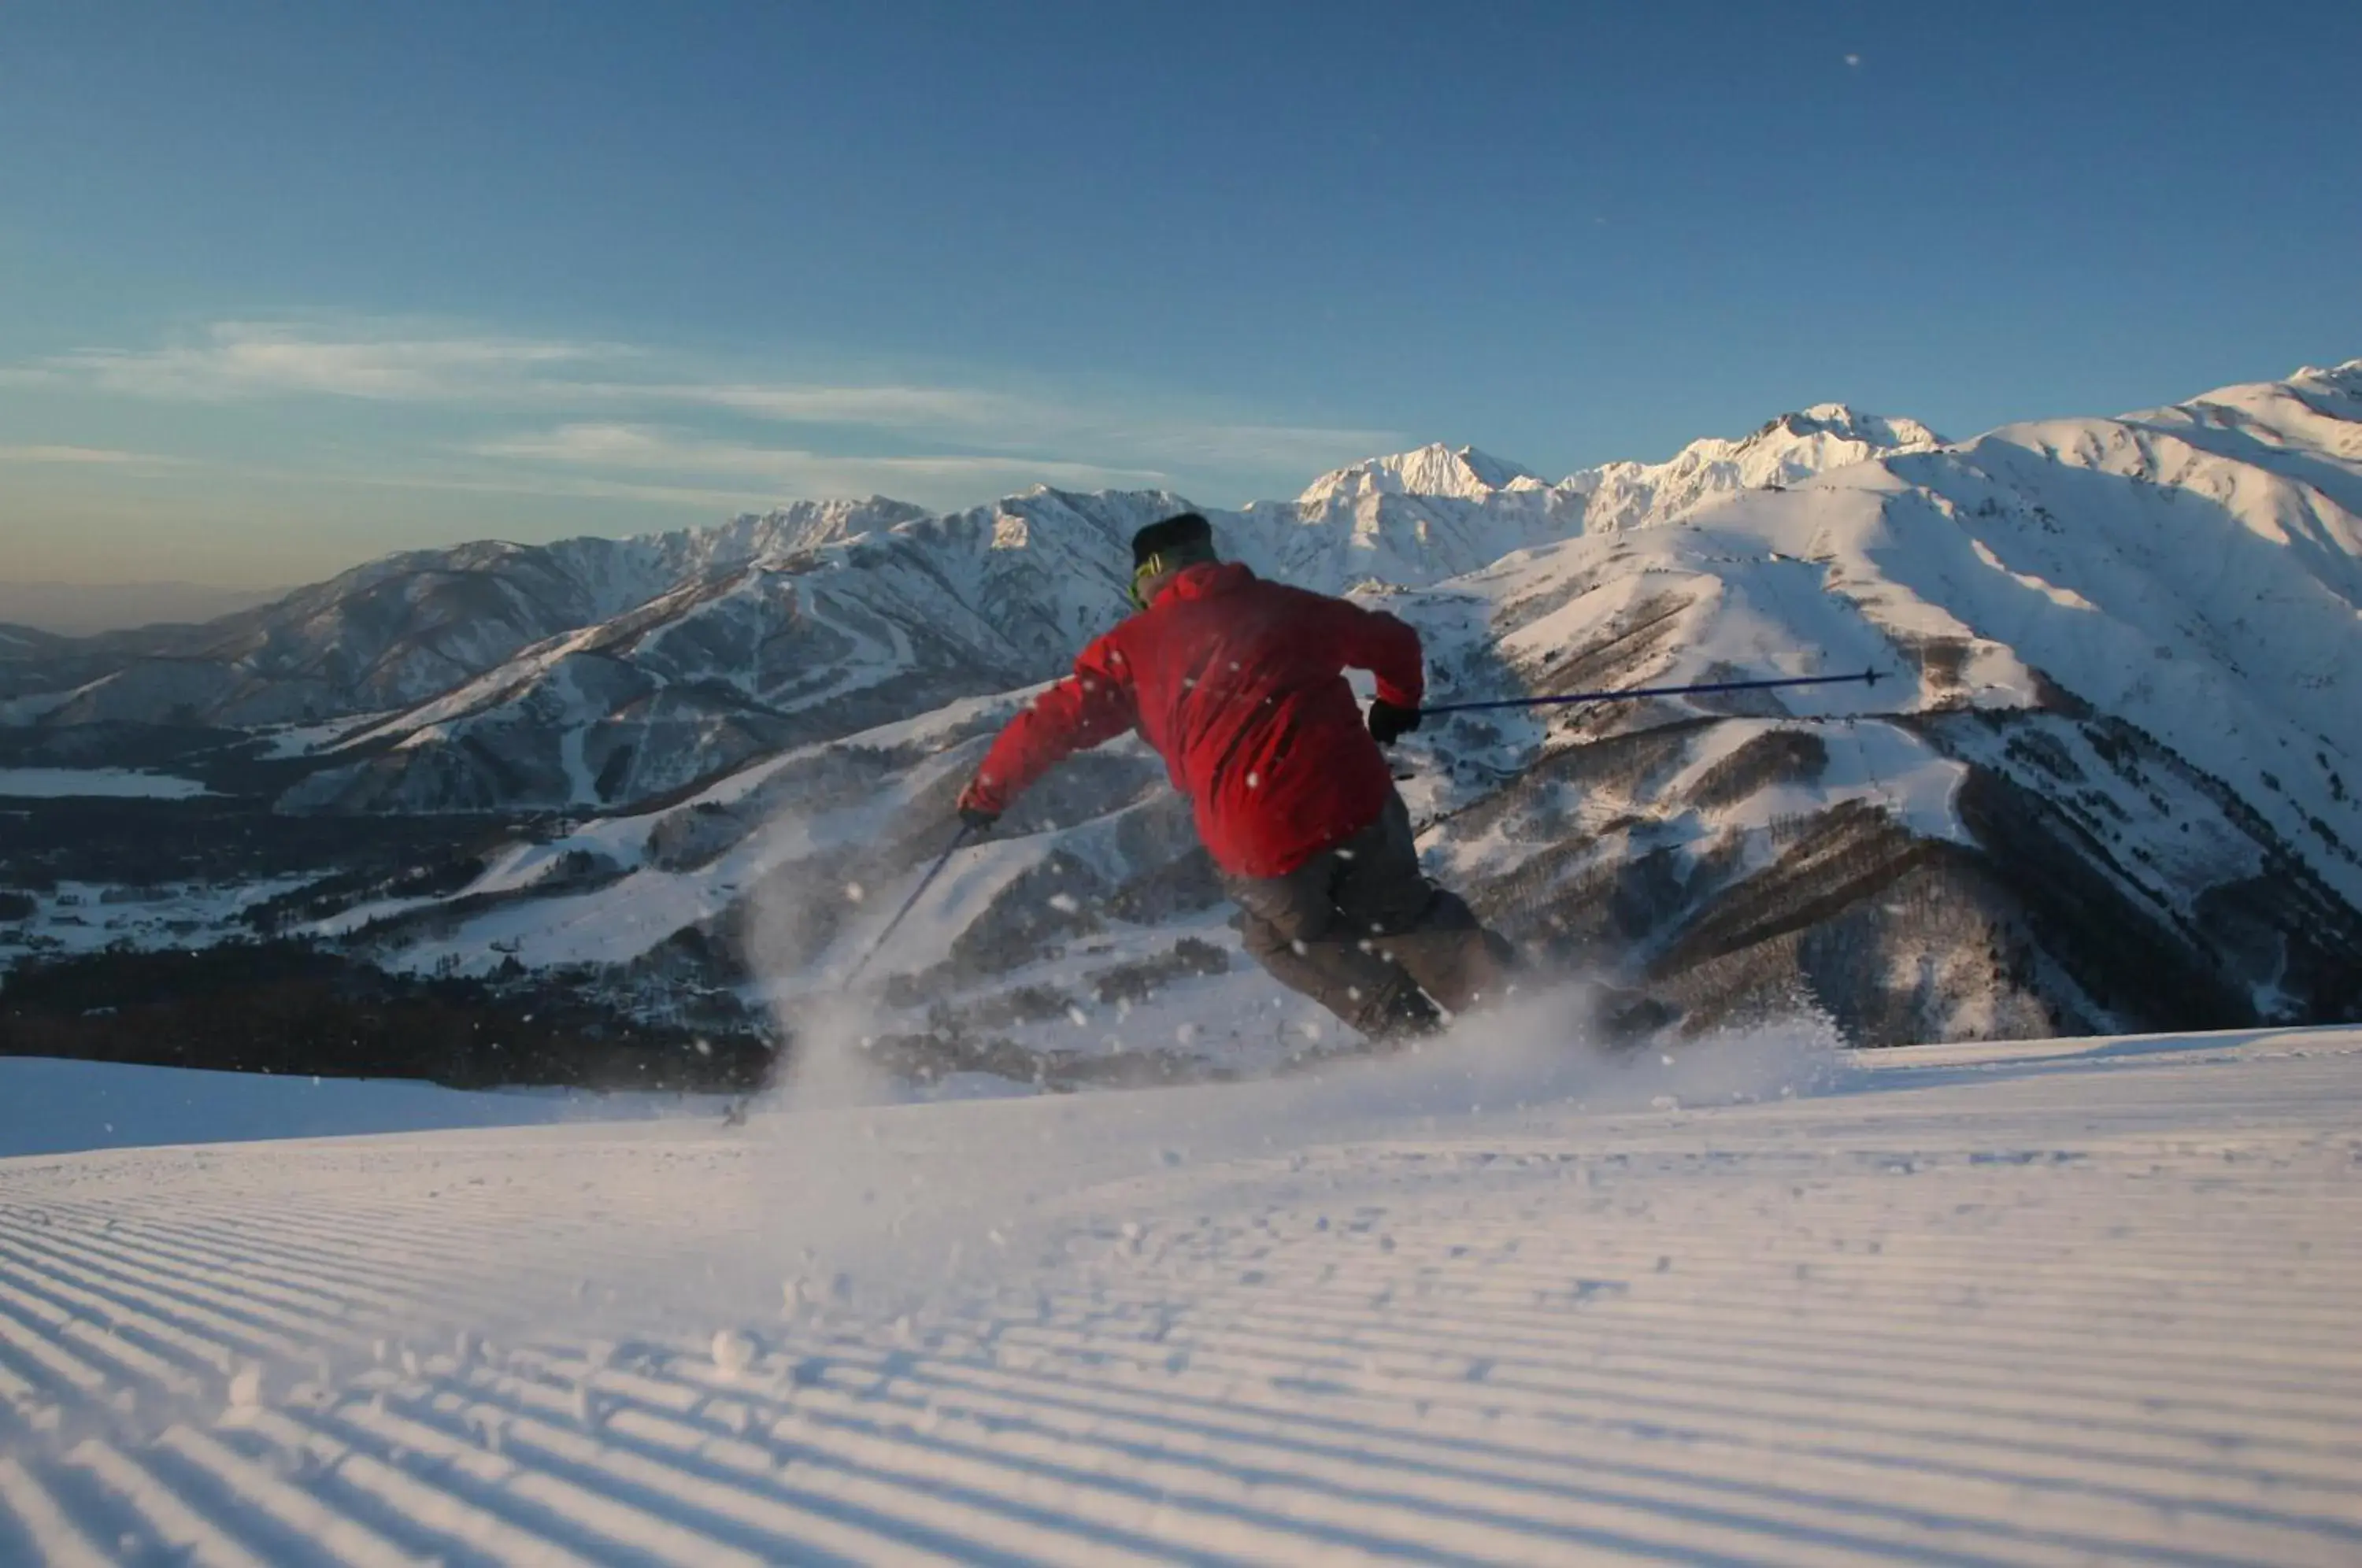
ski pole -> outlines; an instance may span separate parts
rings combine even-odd
[[[1422,706],[1418,711],[1422,716],[1455,712],[1639,699],[1654,697],[1858,682],[1872,686],[1880,677],[1874,668],[1854,675],[1782,678],[1574,693]]]
[[[953,854],[967,841],[972,828],[964,822],[953,839],[843,982],[839,990],[848,990],[883,947],[946,866]]]

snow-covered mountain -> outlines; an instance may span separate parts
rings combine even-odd
[[[161,626],[52,643],[53,690],[1,715],[61,724],[110,721],[261,725],[313,721],[405,706],[437,695],[546,638],[612,620],[714,573],[924,515],[905,503],[874,498],[865,502],[809,502],[717,527],[617,540],[579,538],[535,547],[494,541],[385,557],[264,606],[192,627]],[[39,671],[19,670],[5,696],[39,690]]]
[[[1865,414],[1831,403],[1778,417],[1740,441],[1702,438],[1661,464],[1615,462],[1571,475],[1559,488],[1584,498],[1583,514],[1589,531],[1644,527],[1681,515],[1713,497],[1745,490],[1776,489],[1805,481],[1818,474],[1882,456],[1929,450],[1942,444],[1941,437],[1916,421]]]
[[[1190,503],[1159,492],[1036,492],[941,517],[886,498],[800,503],[712,527],[621,539],[576,538],[541,547],[490,542],[386,557],[269,604],[195,627],[161,626],[75,640],[12,627],[0,644],[0,723],[274,725],[433,706],[447,717],[454,688],[520,694],[568,648],[629,664],[636,649],[666,650],[652,667],[591,684],[614,700],[596,719],[627,712],[705,712],[712,722],[782,734],[737,662],[707,672],[671,655],[698,638],[656,632],[732,594],[729,583],[751,567],[770,574],[867,567],[887,557],[938,577],[952,598],[981,592],[973,609],[1039,628],[1044,613],[1063,627],[1039,672],[1048,674],[1120,605],[1125,554],[1108,531]],[[1615,464],[1552,483],[1473,448],[1437,446],[1352,465],[1318,479],[1295,501],[1211,512],[1227,549],[1262,569],[1330,592],[1366,583],[1422,587],[1478,569],[1513,551],[1596,529],[1653,526],[1719,493],[1791,481],[1880,450],[1912,450],[1933,442],[1922,427],[1827,405],[1775,421],[1743,442],[1700,441],[1662,465]],[[1008,653],[988,635],[970,653],[984,669],[1005,670]],[[571,723],[582,706],[571,699],[543,704],[551,722]],[[502,796],[511,803],[551,803],[539,785]],[[745,755],[726,744],[706,759],[709,772]],[[410,796],[366,790],[360,800],[414,804]],[[584,804],[635,798],[591,792]],[[934,631],[922,604],[911,624]]]
[[[1052,676],[1122,607],[1131,533],[1180,504],[1156,492],[1071,496],[1043,489],[996,506],[948,516],[832,518],[827,528],[752,529],[702,562],[697,574],[627,612],[532,644],[433,699],[347,732],[323,752],[327,766],[287,793],[287,809],[435,811],[629,806],[715,777],[755,758]]]
[[[1162,491],[1073,493],[1040,489],[989,507],[936,517],[878,502],[745,518],[712,533],[551,547],[568,583],[601,575],[610,601],[676,573],[659,594],[624,612],[518,648],[474,679],[344,737],[336,751],[357,759],[291,791],[291,809],[426,810],[625,806],[674,792],[754,757],[1058,674],[1087,639],[1123,613],[1130,533],[1188,502]],[[1915,450],[1933,441],[1917,425],[1854,414],[1834,405],[1775,422],[1744,442],[1699,442],[1665,465],[1589,471],[1556,486],[1473,448],[1433,446],[1325,474],[1294,502],[1210,513],[1226,552],[1271,575],[1330,592],[1364,585],[1427,588],[1524,549],[1586,531],[1597,495],[1610,497],[1615,527],[1652,527],[1717,494],[1794,480],[1874,450]]]
[[[1423,629],[1439,701],[1759,675],[1884,671],[1882,685],[1464,716],[1431,724],[1400,753],[1431,858],[1529,946],[1649,980],[1702,1022],[1813,1001],[1860,1039],[1890,1041],[2362,1014],[2362,361],[2121,417],[2042,421],[1948,446],[1916,423],[1825,404],[1651,465],[1612,464],[1553,483],[1471,448],[1428,447],[1326,474],[1296,500],[1210,513],[1227,553],[1313,588],[1371,592]],[[1170,494],[1043,491],[944,517],[880,501],[796,509],[702,533],[400,558],[210,630],[217,652],[151,657],[71,691],[17,702],[18,718],[51,728],[131,709],[132,685],[182,663],[225,687],[378,711],[316,742],[281,804],[305,812],[557,809],[575,825],[491,858],[458,894],[362,901],[321,927],[400,966],[598,965],[645,988],[825,986],[875,930],[883,910],[844,889],[886,885],[939,848],[951,795],[1006,713],[1122,611],[1129,533],[1185,503]],[[1075,763],[958,864],[878,967],[933,1053],[1014,1051],[1072,1073],[1136,1048],[1169,990],[1172,1026],[1212,1006],[1293,1004],[1236,965],[1217,895],[1153,758],[1124,745]],[[1068,1010],[1107,1003],[1132,1021],[1092,1045],[1074,1036]]]
[[[1940,439],[1917,422],[1863,414],[1838,403],[1775,418],[1744,440],[1701,439],[1661,464],[1621,462],[1577,472],[1556,483],[1473,448],[1433,445],[1407,453],[1365,460],[1320,477],[1293,502],[1252,504],[1232,532],[1242,558],[1290,580],[1334,592],[1366,583],[1422,588],[1479,569],[1513,552],[1584,534],[1653,527],[1679,518],[1716,497],[1748,490],[1777,488],[1880,455],[1931,449]]]
[[[1546,488],[1545,481],[1519,465],[1496,458],[1470,447],[1452,448],[1438,442],[1407,453],[1369,458],[1326,474],[1308,487],[1297,503],[1310,510],[1341,500],[1350,502],[1365,496],[1386,495],[1450,499],[1483,502],[1503,490]]]

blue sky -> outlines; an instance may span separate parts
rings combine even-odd
[[[678,527],[795,496],[882,491],[933,504],[976,503],[1031,484],[1164,486],[1217,504],[1293,491],[1330,465],[1433,439],[1473,443],[1550,474],[1749,428],[1783,409],[1838,399],[1967,434],[2014,417],[2116,411],[2362,354],[2362,185],[2353,156],[2362,5],[1579,6],[1244,5],[150,5],[13,0],[0,11],[0,525],[14,579],[287,583],[412,544]]]

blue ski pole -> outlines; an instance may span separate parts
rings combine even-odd
[[[1656,697],[1860,682],[1872,686],[1880,677],[1874,668],[1858,674],[1696,683],[1685,685],[1560,694],[1521,698],[1424,705],[1418,710],[1422,717],[1444,713],[1650,698]]]
[[[954,853],[966,842],[973,829],[964,822],[958,832],[843,982],[839,989],[848,990],[879,952],[944,868]]]

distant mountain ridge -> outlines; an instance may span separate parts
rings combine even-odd
[[[1313,510],[1336,500],[1379,494],[1438,497],[1480,502],[1512,487],[1540,487],[1545,482],[1531,471],[1467,447],[1454,448],[1437,443],[1405,453],[1370,458],[1324,474],[1297,497],[1298,506]]]
[[[2113,418],[2043,420],[1948,444],[1917,423],[1822,404],[1650,464],[1612,463],[1552,482],[1473,448],[1435,446],[1335,469],[1290,500],[1209,513],[1226,555],[1310,588],[1364,593],[1420,627],[1439,698],[1519,696],[1785,673],[1883,672],[1881,685],[1462,716],[1430,724],[1395,754],[1430,859],[1529,948],[1642,980],[1687,1007],[1691,1027],[1811,1005],[1866,1042],[2362,1018],[2362,359]],[[336,717],[281,765],[280,809],[309,812],[554,812],[566,825],[490,860],[456,893],[363,903],[313,928],[404,966],[574,966],[630,977],[658,1008],[685,988],[824,988],[879,916],[852,894],[926,858],[986,736],[1087,638],[1123,615],[1130,532],[1187,503],[1162,491],[1033,492],[945,515],[880,500],[803,505],[702,531],[543,547],[486,545],[394,558],[165,645],[0,644],[17,730]],[[1067,996],[1146,996],[1232,945],[1181,808],[1136,745],[1071,763],[963,862],[882,966],[936,1051],[1074,1051]]]
[[[871,710],[846,703],[821,722],[832,686],[780,680],[778,657],[848,657],[861,638],[814,635],[821,622],[789,619],[778,636],[748,632],[785,606],[845,605],[853,620],[900,628],[887,642],[934,672],[942,699],[1054,674],[1091,632],[1122,613],[1129,531],[1190,502],[1160,491],[1073,493],[1042,488],[989,506],[943,515],[886,498],[803,502],[705,528],[530,546],[491,541],[388,556],[253,609],[204,624],[1,650],[0,723],[280,725],[392,713],[355,737],[403,753],[370,768],[373,783],[350,790],[307,784],[291,805],[420,810],[447,805],[617,804],[668,790],[818,732],[862,727]],[[1617,464],[1551,485],[1513,462],[1440,444],[1348,466],[1316,480],[1297,500],[1210,513],[1227,550],[1272,575],[1330,592],[1368,582],[1421,588],[1593,526],[1650,527],[1709,496],[1858,458],[1886,431],[1916,440],[1921,427],[1827,406],[1774,422],[1743,443],[1699,442],[1664,465]],[[585,723],[616,738],[592,745],[593,761],[561,765],[557,732]],[[426,752],[465,734],[470,764],[426,764]],[[894,677],[913,696],[929,679],[911,669]],[[387,772],[437,778],[386,789]]]

